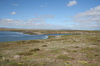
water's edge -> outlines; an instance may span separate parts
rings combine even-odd
[[[27,33],[27,34],[26,33],[24,34],[24,32],[14,32],[14,31],[7,31],[7,32],[11,32],[11,33],[18,33],[19,35],[18,36],[16,36],[16,34],[15,35],[14,37],[11,37],[13,35],[11,34],[11,36],[9,36],[7,35],[8,37],[5,36],[5,37],[0,37],[1,39],[0,42],[24,41],[24,40],[41,40],[41,39],[48,39],[49,36],[58,36],[58,35],[72,35],[72,34],[43,34],[43,35],[31,35]],[[6,32],[6,31],[2,31],[2,32]],[[1,32],[1,31],[0,31]],[[2,35],[2,34],[1,34]],[[20,35],[21,34],[21,35]],[[19,36],[19,37],[18,36]],[[22,36],[22,37],[21,37]],[[10,37],[10,38],[9,37]],[[3,38],[3,39],[2,39]]]

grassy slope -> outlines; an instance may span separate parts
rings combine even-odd
[[[74,35],[64,36],[60,36],[54,37],[56,36],[50,36],[50,38],[49,39],[41,40],[34,40],[22,41],[12,42],[8,42],[0,43],[0,66],[100,66],[100,36],[99,34],[100,32],[94,32],[92,31],[88,33],[88,34],[81,31],[82,35]],[[96,34],[93,34],[94,33]]]

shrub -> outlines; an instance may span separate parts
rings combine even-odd
[[[47,45],[42,45],[42,47],[47,47]]]
[[[34,48],[33,51],[40,51],[40,49],[38,48]]]
[[[20,55],[24,55],[25,56],[32,55],[32,53],[30,52],[21,52],[17,54]]]
[[[0,53],[0,58],[2,58],[3,57]]]
[[[73,60],[74,58],[66,56],[67,55],[61,55],[57,56],[58,59],[67,60]]]

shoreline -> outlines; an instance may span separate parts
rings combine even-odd
[[[37,40],[30,40],[20,41],[8,42],[0,43],[0,65],[5,66],[12,66],[14,65],[21,66],[19,65],[24,66],[26,65],[27,66],[60,66],[58,65],[65,66],[67,65],[72,66],[99,66],[100,64],[100,58],[99,60],[100,56],[100,32],[95,32],[95,31],[90,33],[89,31],[89,33],[85,33],[81,31],[82,34],[76,35],[64,35],[57,37],[53,36],[49,36],[49,39]],[[55,30],[53,33],[56,32]],[[42,30],[41,32],[43,32]]]

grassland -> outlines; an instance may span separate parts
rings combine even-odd
[[[8,31],[13,31],[30,32],[28,33],[32,32],[32,34],[36,33],[41,34],[58,33],[71,33],[75,35],[54,36],[49,36],[49,38],[48,39],[38,40],[33,40],[21,41],[5,42],[0,42],[0,66],[100,66],[100,31],[61,31],[47,30],[40,30],[42,31],[36,30],[10,30]]]

